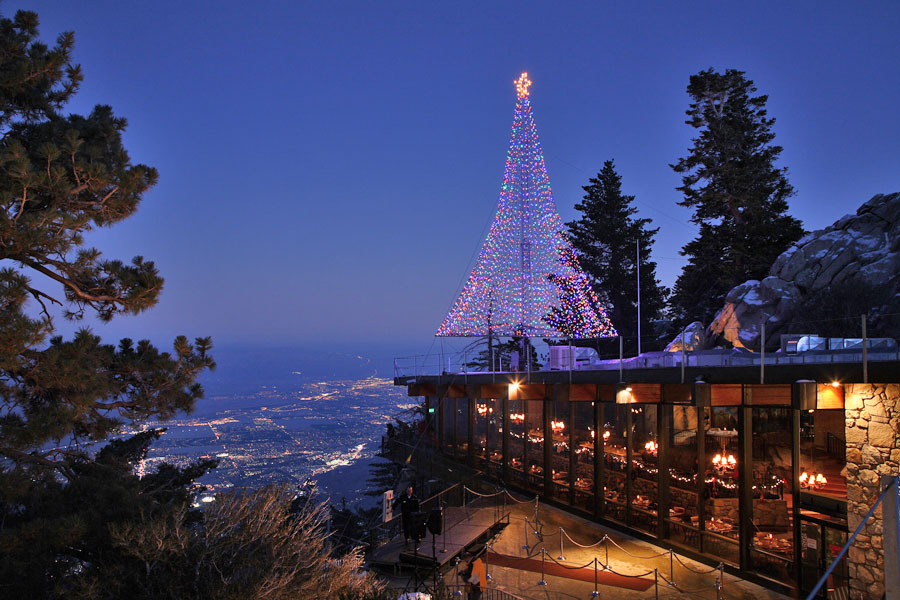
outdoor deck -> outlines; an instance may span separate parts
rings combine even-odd
[[[482,508],[448,507],[444,509],[444,527],[441,535],[434,535],[427,533],[425,539],[421,540],[416,551],[412,543],[405,544],[402,534],[373,550],[369,562],[373,567],[398,572],[405,567],[416,565],[431,567],[437,563],[439,568],[443,568],[453,562],[456,557],[485,541],[504,525],[509,523],[509,512],[495,507]]]

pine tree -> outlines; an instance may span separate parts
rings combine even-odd
[[[13,19],[0,19],[0,308],[0,598],[70,596],[75,580],[95,576],[119,556],[109,535],[109,523],[135,523],[185,508],[193,480],[212,466],[208,461],[183,469],[166,466],[140,480],[133,469],[158,433],[157,429],[99,447],[110,436],[147,418],[167,418],[192,408],[203,392],[196,379],[213,365],[208,337],[191,343],[179,336],[170,352],[162,352],[148,342],[125,339],[114,347],[83,329],[69,341],[54,335],[54,305],[73,321],[92,315],[104,320],[149,309],[156,303],[164,282],[153,263],[137,256],[129,263],[104,259],[99,250],[84,246],[84,235],[97,227],[113,225],[134,213],[144,194],[158,181],[155,168],[132,163],[121,141],[127,123],[107,106],[97,106],[88,116],[62,113],[82,81],[81,68],[71,62],[74,34],[64,32],[52,47],[38,41],[38,15],[20,10]]]
[[[637,243],[640,242],[640,277],[642,350],[650,347],[647,338],[651,331],[651,322],[659,317],[664,309],[668,291],[656,278],[656,264],[650,258],[655,236],[659,229],[648,228],[652,220],[645,218],[636,218],[637,209],[633,206],[634,196],[622,194],[621,177],[616,171],[613,160],[607,160],[596,177],[589,180],[589,185],[583,187],[585,194],[581,203],[574,205],[581,214],[580,218],[567,224],[571,241],[582,266],[616,330],[622,335],[626,350],[633,352],[637,346]]]
[[[687,91],[693,100],[686,112],[688,124],[699,131],[688,154],[671,167],[682,176],[682,185],[677,188],[685,196],[679,205],[695,209],[691,220],[700,227],[698,237],[683,247],[682,253],[689,261],[676,283],[672,299],[673,312],[684,322],[700,320],[707,324],[724,302],[724,297],[731,288],[747,280],[764,278],[775,259],[803,234],[801,222],[787,214],[788,198],[795,193],[787,178],[787,168],[775,166],[782,149],[773,143],[775,135],[772,129],[775,120],[766,114],[767,95],[754,96],[757,89],[742,71],[730,69],[723,74],[708,69],[690,77]]]

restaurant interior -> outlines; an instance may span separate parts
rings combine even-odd
[[[799,581],[802,589],[828,567],[847,539],[843,390],[840,384],[636,384],[632,385],[548,384],[469,386],[439,398],[435,426],[443,453],[478,469],[499,482],[670,547],[778,583]],[[835,577],[846,577],[846,565],[839,565]]]

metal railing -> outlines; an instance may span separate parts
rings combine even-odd
[[[626,358],[597,359],[574,366],[574,370],[601,370],[605,371],[643,369],[690,367],[758,367],[765,366],[823,364],[860,363],[864,361],[863,352],[842,350],[819,352],[809,352],[793,355],[767,352],[764,359],[761,354],[732,350],[705,350],[692,352],[654,352]],[[434,354],[394,358],[394,379],[427,376],[450,375],[462,380],[469,375],[492,373],[473,364],[474,356],[468,353]],[[882,351],[870,349],[865,358],[868,362],[900,361],[900,350]],[[540,371],[550,371],[546,365]],[[509,373],[509,370],[495,373]]]
[[[900,496],[900,476],[893,476],[885,486],[877,500],[869,510],[840,552],[835,558],[810,593],[806,596],[806,600],[813,600],[825,584],[828,578],[846,554],[853,543],[866,524],[873,516],[877,508],[885,499],[889,491],[893,490],[894,494]],[[897,513],[893,518],[897,527],[897,539],[900,539],[900,499],[894,499],[893,504]],[[884,565],[886,574],[889,569],[896,569],[900,572],[900,564],[889,565],[885,560]],[[895,573],[894,581],[900,579]]]

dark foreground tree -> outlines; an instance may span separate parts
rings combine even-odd
[[[589,180],[589,185],[583,187],[585,194],[581,203],[574,205],[581,213],[580,219],[567,224],[573,246],[578,254],[580,263],[590,280],[594,290],[619,334],[623,336],[626,350],[632,352],[636,350],[637,322],[637,242],[640,242],[640,273],[642,349],[647,349],[652,336],[651,322],[660,317],[664,308],[668,291],[656,278],[656,264],[650,258],[655,236],[659,229],[649,229],[650,219],[635,217],[634,196],[622,194],[621,177],[616,171],[612,160],[607,160],[596,177]],[[618,346],[618,339],[605,342],[600,354],[609,352],[612,345]]]
[[[687,91],[692,100],[687,112],[687,124],[699,131],[687,156],[679,159],[671,168],[682,175],[682,184],[678,189],[685,197],[679,204],[694,210],[691,220],[700,226],[699,235],[681,249],[688,262],[676,282],[671,302],[676,317],[683,322],[698,320],[709,323],[731,288],[747,280],[764,278],[775,259],[803,234],[801,222],[787,214],[789,197],[795,193],[787,178],[787,169],[775,165],[783,148],[774,144],[773,118],[768,117],[766,109],[767,95],[754,96],[757,87],[741,71],[730,69],[723,74],[708,69],[690,77]]]
[[[158,181],[156,169],[131,162],[121,140],[126,123],[105,106],[98,106],[87,116],[61,113],[81,82],[81,69],[70,62],[74,35],[64,32],[51,48],[37,40],[37,15],[20,10],[13,19],[0,19],[0,424],[0,598],[42,598],[67,596],[82,578],[95,576],[117,560],[109,528],[184,509],[192,481],[212,465],[207,462],[183,469],[166,466],[140,481],[132,470],[160,431],[150,431],[101,447],[97,443],[146,418],[166,418],[190,409],[203,394],[196,378],[213,365],[208,338],[191,343],[179,336],[172,352],[161,352],[146,341],[122,340],[118,346],[106,345],[85,329],[68,341],[54,336],[54,317],[77,320],[92,315],[104,320],[145,310],[155,305],[164,282],[153,264],[138,256],[129,263],[104,259],[98,250],[84,246],[84,235],[96,227],[111,226],[134,213],[144,193]]]

